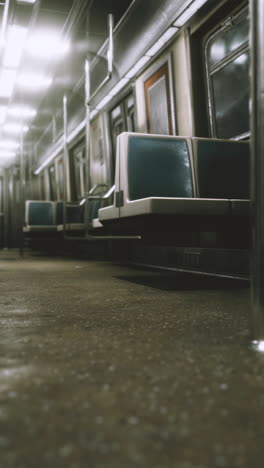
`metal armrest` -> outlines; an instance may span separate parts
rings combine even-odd
[[[105,200],[110,198],[110,197],[113,193],[115,189],[115,185],[113,185],[105,194],[100,196],[98,195],[88,195],[88,200]],[[91,193],[91,192],[92,191],[88,192]]]

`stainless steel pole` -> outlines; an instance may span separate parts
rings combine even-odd
[[[89,61],[90,60],[86,59],[85,64],[85,94],[86,116],[86,125],[85,140],[86,138],[85,145],[85,193],[84,220],[86,228],[85,234],[87,237],[89,230],[89,201],[90,179],[90,66]]]
[[[65,232],[66,228],[66,205],[68,198],[68,192],[67,187],[68,189],[67,179],[68,157],[68,153],[67,132],[68,119],[67,112],[67,97],[65,94],[63,97],[63,229]]]
[[[252,261],[251,270],[252,320],[253,342],[254,348],[259,351],[264,351],[264,4],[263,0],[251,0],[250,5],[251,33],[251,142],[251,178],[252,232]]]

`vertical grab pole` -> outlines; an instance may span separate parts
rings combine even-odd
[[[86,111],[85,140],[85,204],[84,208],[85,212],[84,214],[85,230],[85,235],[88,236],[89,232],[89,201],[90,179],[90,66],[89,61],[90,60],[86,59],[85,64],[85,101]]]
[[[21,123],[20,136],[20,190],[20,217],[21,215],[20,221],[21,223],[19,239],[20,249],[20,255],[23,256],[24,248],[24,237],[23,228],[25,216],[25,170],[24,149],[24,143],[23,126],[23,122],[21,118],[20,125]]]
[[[25,170],[24,151],[24,142],[23,127],[23,123],[21,120],[20,140],[20,195],[21,205],[23,206],[25,198]]]
[[[65,233],[66,229],[66,213],[67,191],[67,174],[68,154],[67,133],[67,97],[65,94],[63,97],[63,163],[64,161],[63,168],[63,200],[64,198],[63,205],[63,230]]]
[[[113,38],[114,18],[112,14],[108,14],[108,23],[109,43],[107,55],[108,73],[106,77],[99,86],[95,92],[91,95],[90,67],[89,59],[86,59],[85,64],[85,98],[86,116],[85,141],[86,155],[85,160],[86,164],[85,187],[85,207],[84,205],[85,212],[84,216],[85,226],[85,233],[86,237],[89,236],[89,201],[90,179],[90,114],[90,102],[95,95],[100,91],[107,82],[111,79],[113,70]]]
[[[1,49],[4,45],[6,37],[6,32],[8,24],[8,20],[10,7],[10,0],[5,0],[4,6],[3,17],[1,26],[0,43],[0,47]]]
[[[253,347],[259,351],[264,351],[264,46],[264,4],[263,0],[251,0],[250,5],[251,33],[251,102],[252,106],[251,115],[251,196],[252,230],[252,245],[251,286],[252,310]]]
[[[113,37],[114,22],[114,18],[113,14],[109,14],[108,17],[108,26],[109,42],[107,55],[108,67],[108,76],[112,76],[113,70],[113,56],[114,54]]]

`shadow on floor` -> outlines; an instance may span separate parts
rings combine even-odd
[[[118,279],[157,289],[166,291],[193,290],[210,290],[233,289],[249,289],[249,281],[244,280],[214,277],[202,275],[196,275],[184,273],[184,274],[179,273],[177,274],[149,274],[116,276]]]

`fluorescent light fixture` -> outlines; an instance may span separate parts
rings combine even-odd
[[[4,122],[6,117],[7,107],[5,106],[0,106],[0,124],[1,126]]]
[[[132,79],[137,73],[150,59],[150,57],[145,55],[137,62],[135,66],[131,68],[127,74],[126,73],[125,78]]]
[[[62,137],[54,150],[50,156],[38,167],[34,173],[36,175],[37,175],[54,159],[60,154],[64,147],[63,139]],[[67,138],[67,143],[70,144],[74,139],[77,135],[80,132],[85,128],[86,124],[86,119],[82,120],[79,125],[71,132]],[[98,113],[98,111],[95,112]]]
[[[55,33],[51,31],[35,32],[30,36],[26,46],[26,51],[31,55],[38,58],[52,60],[56,59],[57,57],[65,55],[68,51],[70,47],[69,41],[60,37],[60,35]]]
[[[112,96],[108,94],[109,95],[107,95],[96,105],[96,109],[99,110],[101,110],[112,98]]]
[[[109,93],[109,95],[113,97],[114,96],[128,83],[129,79],[127,78],[122,78],[112,89]]]
[[[10,97],[13,91],[14,86],[16,77],[16,71],[7,69],[2,69],[0,76],[0,97]]]
[[[60,143],[51,154],[37,169],[34,173],[34,175],[38,175],[57,155],[58,156],[63,149],[64,148],[64,144],[62,143]]]
[[[245,64],[248,60],[248,54],[243,54],[241,55],[237,58],[234,60],[235,65],[236,64],[242,65]]]
[[[83,130],[85,129],[86,123],[86,119],[82,120],[79,125],[68,135],[67,139],[67,143],[71,143],[74,138]]]
[[[25,125],[23,126],[17,123],[6,123],[3,127],[4,132],[14,134],[19,134],[21,131],[21,127],[23,131],[23,132],[27,132],[29,128],[29,127]]]
[[[7,150],[14,150],[18,148],[20,144],[19,143],[19,142],[11,140],[1,140],[0,143],[0,149]]]
[[[99,112],[97,109],[93,109],[95,110],[91,111],[90,116],[90,120],[91,120],[97,116]]]
[[[32,4],[36,3],[37,0],[15,0],[18,2],[16,3],[23,4]]]
[[[16,156],[16,152],[12,151],[10,151],[0,150],[0,157],[1,159],[12,158]]]
[[[19,119],[28,118],[33,118],[36,116],[37,112],[34,108],[23,106],[13,106],[9,108],[8,109],[8,115],[15,117]]]
[[[44,76],[40,74],[35,73],[31,72],[33,73],[25,73],[21,74],[18,78],[18,82],[19,86],[28,91],[37,91],[40,89],[46,88],[51,84],[52,80],[50,77]]]
[[[195,0],[191,3],[190,3],[188,7],[181,13],[173,24],[176,27],[182,27],[198,10],[205,4],[207,0]]]
[[[172,37],[175,35],[179,28],[175,27],[170,27],[158,40],[146,53],[146,55],[151,57],[155,55],[170,39]]]
[[[27,29],[21,26],[13,25],[8,28],[7,38],[7,42],[4,50],[3,63],[5,67],[10,68],[14,68],[18,67],[20,62],[27,32]]]

